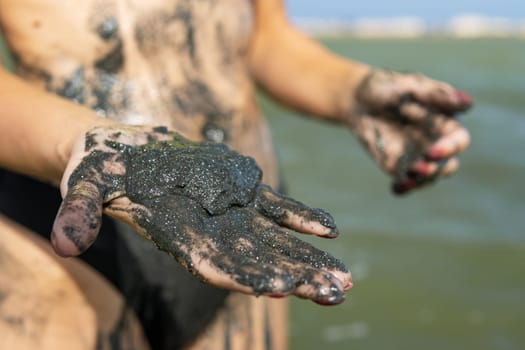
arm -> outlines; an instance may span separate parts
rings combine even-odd
[[[282,103],[288,106],[314,116],[337,122],[348,123],[348,115],[354,106],[354,102],[351,94],[370,71],[370,67],[364,64],[345,59],[334,54],[324,48],[305,34],[291,26],[287,18],[282,0],[256,0],[256,27],[249,51],[249,64],[253,75],[258,83],[273,97]]]
[[[470,140],[468,132],[455,117],[457,113],[466,111],[472,104],[471,97],[447,84],[416,74],[403,74],[374,68],[336,56],[291,26],[287,20],[282,0],[257,0],[256,5],[256,26],[248,56],[249,65],[256,80],[269,94],[284,104],[318,118],[337,122],[349,127],[364,147],[383,170],[391,176],[394,192],[401,194],[431,183],[438,178],[453,174],[458,168],[459,163],[456,156],[468,147]]]
[[[344,301],[344,291],[351,287],[351,277],[343,263],[330,255],[296,238],[288,229],[334,239],[338,234],[334,221],[328,213],[318,209],[312,209],[298,202],[280,195],[261,184],[261,172],[254,160],[231,151],[221,144],[190,142],[163,127],[139,126],[126,126],[99,117],[89,110],[33,87],[7,72],[0,69],[0,166],[41,179],[61,184],[63,201],[54,222],[51,239],[55,252],[62,256],[73,256],[84,252],[95,240],[101,225],[103,212],[126,222],[180,262],[187,269],[208,283],[224,288],[257,295],[282,296],[292,294],[324,304],[336,304]]]
[[[112,121],[101,118],[92,111],[86,108],[38,89],[32,86],[0,67],[0,166],[7,169],[54,183],[59,183],[71,154],[72,145],[80,135],[95,126],[114,125]]]

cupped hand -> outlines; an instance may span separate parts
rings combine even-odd
[[[191,142],[163,127],[120,127],[112,129],[106,127],[90,130],[77,144],[61,185],[64,198],[53,227],[52,242],[55,251],[61,256],[75,256],[86,250],[97,237],[103,212],[129,223],[159,248],[171,255],[188,270],[206,282],[216,286],[246,293],[279,297],[291,294],[323,304],[338,304],[344,300],[344,291],[352,286],[350,274],[342,262],[330,255],[295,237],[291,231],[312,234],[327,238],[335,238],[338,234],[333,218],[321,209],[312,209],[297,201],[280,195],[261,183],[261,171],[253,159],[239,154],[220,144]]]
[[[395,193],[402,194],[431,183],[438,178],[448,176],[457,171],[459,164],[457,155],[465,150],[470,142],[470,135],[458,119],[456,114],[467,111],[473,103],[469,95],[444,83],[416,74],[405,74],[383,70],[372,70],[356,90],[356,104],[350,123],[353,131],[376,162],[393,178],[392,188]]]

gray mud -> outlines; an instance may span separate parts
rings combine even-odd
[[[343,263],[332,256],[295,237],[292,233],[279,226],[289,213],[301,215],[308,220],[317,221],[335,231],[336,226],[332,216],[320,209],[312,209],[299,202],[276,194],[267,187],[260,184],[262,173],[253,159],[229,150],[226,146],[212,143],[193,143],[175,135],[172,141],[154,142],[140,146],[131,146],[106,139],[105,145],[111,147],[115,152],[92,151],[70,177],[69,187],[80,181],[91,181],[103,195],[105,201],[116,193],[121,193],[140,206],[130,209],[135,222],[146,231],[157,247],[171,255],[188,270],[202,279],[189,256],[188,251],[198,252],[200,258],[226,273],[239,284],[251,287],[256,295],[265,294],[288,294],[300,285],[309,285],[316,294],[308,296],[320,303],[332,304],[341,302],[344,298],[343,292],[332,281],[333,276],[322,270],[348,271]],[[125,174],[117,175],[108,173],[107,162],[121,162],[126,170]],[[154,132],[167,133],[166,129],[157,128]],[[95,138],[91,135],[89,144]],[[277,290],[276,285],[283,286]]]
[[[143,199],[169,195],[181,195],[195,200],[211,214],[218,214],[223,213],[232,206],[245,206],[252,201],[255,195],[257,186],[263,174],[252,158],[242,156],[229,150],[225,145],[218,145],[204,144],[198,147],[191,146],[182,148],[180,144],[169,142],[163,142],[138,147],[132,152],[129,163],[129,174],[126,180],[126,192],[131,200],[139,202]]]

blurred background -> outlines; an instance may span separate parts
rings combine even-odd
[[[381,67],[423,73],[436,79],[445,80],[474,96],[475,106],[463,119],[472,134],[473,142],[468,152],[462,156],[462,168],[456,176],[441,182],[436,186],[403,198],[393,197],[389,192],[389,181],[367,157],[348,130],[312,121],[275,105],[262,95],[261,99],[272,126],[275,141],[290,194],[303,201],[329,210],[337,220],[342,236],[336,241],[309,240],[343,259],[353,272],[355,286],[344,304],[336,307],[323,307],[301,300],[292,300],[291,331],[291,349],[296,350],[321,349],[401,349],[405,350],[460,349],[525,349],[525,2],[518,0],[481,1],[453,0],[428,1],[404,0],[374,0],[360,1],[334,0],[288,0],[287,4],[294,22],[338,54]]]
[[[389,193],[389,181],[367,157],[349,131],[312,121],[278,107],[263,96],[262,101],[273,128],[274,138],[290,193],[302,201],[327,209],[335,216],[343,235],[336,241],[309,240],[345,260],[353,273],[355,285],[344,304],[336,307],[322,307],[306,301],[292,300],[291,348],[295,350],[320,349],[477,349],[525,349],[525,165],[525,3],[521,1],[461,1],[369,0],[365,2],[329,0],[322,1],[288,0],[288,7],[295,23],[319,38],[324,45],[344,56],[382,67],[423,73],[437,79],[447,81],[473,95],[475,107],[461,119],[472,132],[472,147],[461,157],[462,167],[457,175],[423,191],[398,199]]]

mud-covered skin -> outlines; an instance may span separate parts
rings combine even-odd
[[[89,0],[81,2],[71,2],[40,0],[0,0],[0,24],[16,60],[17,74],[29,83],[88,107],[100,115],[126,124],[141,125],[165,125],[192,140],[205,140],[227,143],[230,148],[255,159],[264,172],[264,183],[276,188],[279,178],[268,126],[255,101],[255,88],[245,58],[253,28],[253,0],[150,0]],[[232,301],[224,312],[233,314],[228,330],[233,348],[256,348],[258,336],[262,331],[260,310],[271,306],[270,321],[272,339],[267,340],[276,347],[287,328],[278,321],[285,318],[286,308],[281,300],[257,299],[231,292]],[[253,321],[253,329],[239,329],[243,319],[238,319],[238,314],[246,312]],[[224,315],[219,317],[202,329],[223,327]],[[217,333],[206,340],[215,348],[225,335]],[[102,141],[95,137],[85,144],[85,150],[100,146]],[[89,237],[96,237],[89,229],[91,223],[76,220]],[[245,339],[245,334],[253,334],[253,343],[239,344],[239,339]],[[177,286],[183,296],[192,287],[182,284]],[[188,328],[196,327],[193,319],[187,319]],[[88,247],[86,243],[76,240],[81,248]],[[122,209],[112,205],[113,213]],[[188,303],[200,303],[200,301],[188,300]]]
[[[42,45],[17,45],[18,41],[9,42],[14,53],[18,76],[43,86],[47,90],[95,110],[99,115],[131,124],[167,125],[191,139],[228,143],[238,150],[243,144],[243,134],[258,135],[252,139],[262,143],[266,126],[253,100],[254,88],[245,60],[253,23],[253,3],[247,0],[215,0],[201,1],[179,0],[156,0],[145,3],[140,1],[92,0],[84,4],[72,18],[63,4],[45,4],[50,16],[61,20],[51,26],[44,17],[38,19],[40,25],[30,28],[15,25],[15,32],[27,42],[38,36],[50,37],[45,50],[41,50]],[[81,33],[87,36],[79,39],[52,31],[60,25],[74,33]],[[84,44],[77,48],[70,46],[72,40],[79,40]],[[5,29],[9,35],[11,26],[7,24]],[[256,122],[241,122],[253,118]]]
[[[67,192],[53,228],[53,241],[55,249],[62,255],[77,254],[87,249],[95,239],[100,223],[103,206],[110,215],[126,218],[160,249],[171,255],[187,269],[208,283],[258,295],[282,296],[292,294],[323,304],[338,304],[344,300],[344,290],[350,287],[350,277],[344,264],[332,256],[296,238],[286,227],[305,233],[313,233],[329,238],[337,236],[336,224],[329,214],[319,209],[312,209],[299,202],[279,195],[261,183],[262,172],[252,158],[243,156],[220,144],[191,142],[164,128],[131,127],[123,130],[96,129],[87,133],[82,148],[85,154],[71,173],[67,182]]]
[[[440,176],[444,176],[456,170],[458,161],[454,157],[468,146],[469,141],[468,134],[456,117],[457,113],[463,112],[470,108],[472,102],[469,96],[447,85],[416,74],[404,74],[383,70],[372,70],[356,91],[356,105],[350,116],[350,124],[353,131],[374,160],[389,174],[393,177],[393,190],[397,193],[404,193],[413,188],[430,183]],[[436,145],[442,137],[448,137],[444,144]],[[440,152],[444,147],[447,152]]]

